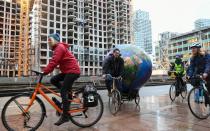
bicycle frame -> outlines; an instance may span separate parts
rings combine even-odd
[[[42,84],[39,82],[38,82],[35,88],[35,90],[32,94],[31,99],[28,106],[25,110],[25,112],[28,112],[33,103],[37,96],[37,94],[39,94],[45,98],[48,102],[53,107],[60,113],[64,112],[62,111],[63,110],[59,108],[45,93],[42,89],[43,88],[47,90],[51,93],[59,97],[62,97],[59,94],[52,90],[46,87]],[[71,109],[67,112],[70,113],[72,113],[81,112],[87,109],[83,108],[77,108],[79,109]],[[82,104],[82,107],[84,106],[83,105],[80,100],[80,98],[74,98],[71,100],[69,100],[69,102],[73,102],[78,104]]]

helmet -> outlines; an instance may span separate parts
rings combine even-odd
[[[201,44],[199,43],[193,43],[191,47],[189,48],[193,48],[193,47],[197,48],[201,48]]]
[[[174,57],[177,59],[182,57],[182,55],[178,54]]]

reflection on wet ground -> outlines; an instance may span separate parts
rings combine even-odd
[[[133,101],[129,102],[125,102],[121,107],[120,112],[116,116],[112,116],[109,112],[107,103],[108,99],[105,91],[98,92],[103,96],[104,106],[105,110],[101,120],[97,124],[92,127],[88,128],[80,128],[70,122],[64,124],[59,127],[53,125],[58,119],[56,116],[54,110],[47,105],[47,117],[42,125],[38,130],[41,131],[174,131],[184,131],[188,130],[197,131],[197,130],[202,131],[210,131],[210,118],[204,120],[200,120],[194,117],[191,113],[187,105],[187,101],[185,99],[184,102],[181,98],[176,100],[177,101],[172,104],[167,94],[159,96],[147,96],[141,97],[140,104],[140,109],[136,108],[135,102]],[[0,131],[4,131],[2,123],[0,121]],[[1,106],[3,105],[2,102],[4,98],[1,101]]]

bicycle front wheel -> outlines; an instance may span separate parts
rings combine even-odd
[[[97,106],[93,107],[83,107],[83,95],[84,94],[80,93],[78,95],[77,93],[77,98],[78,102],[73,102],[73,100],[70,104],[70,111],[71,109],[72,113],[70,113],[70,119],[72,122],[73,123],[78,126],[81,127],[86,128],[84,127],[89,127],[95,124],[101,119],[103,112],[104,108],[102,100],[99,94],[98,93],[96,94],[98,99]],[[84,109],[86,110],[79,112],[81,111],[74,111],[77,110],[82,110],[80,109]]]
[[[210,114],[210,102],[209,98],[208,93],[207,91],[203,89],[203,94],[204,95],[200,96],[195,93],[197,93],[199,89],[198,88],[194,88],[189,92],[188,99],[188,105],[193,115],[199,119],[206,119]]]
[[[169,95],[172,102],[175,100],[176,96],[176,91],[177,93],[176,88],[176,83],[175,83],[173,84],[172,84],[169,90]]]
[[[119,91],[115,89],[115,91],[114,89],[111,93],[111,97],[109,97],[109,108],[110,112],[114,115],[119,111],[121,104],[121,95]]]
[[[181,95],[184,100],[187,96],[187,87],[186,83],[183,87],[182,85],[181,91]]]
[[[31,100],[30,95],[31,94],[20,94],[18,95],[13,97],[8,101],[7,102],[3,108],[1,116],[2,120],[2,122],[5,128],[10,131],[19,131],[32,130],[36,130],[42,123],[46,114],[46,111],[43,102],[38,98],[36,98],[29,109],[29,111],[27,112],[25,112],[26,107],[27,108],[30,101]]]

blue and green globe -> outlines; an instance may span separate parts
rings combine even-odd
[[[122,89],[120,89],[121,91],[125,93],[130,91],[138,91],[149,79],[152,73],[152,63],[148,55],[138,47],[134,45],[127,44],[123,44],[121,45],[117,45],[114,47],[120,49],[121,55],[121,56],[124,60],[125,73],[124,74]]]

